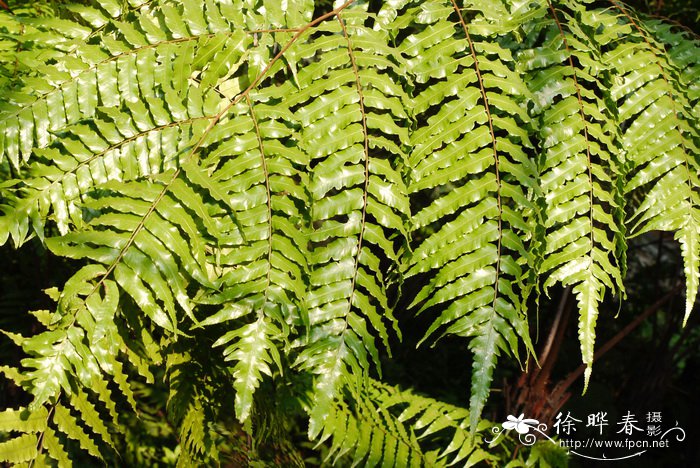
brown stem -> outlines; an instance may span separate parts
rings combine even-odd
[[[275,29],[262,29],[252,30],[246,31],[247,34],[270,33],[283,33],[287,32],[287,33],[291,32],[295,33],[300,31],[300,28],[277,28]]]
[[[618,344],[621,340],[635,329],[647,318],[656,312],[674,297],[682,289],[683,285],[679,283],[669,292],[650,306],[619,332],[609,340],[595,352],[593,362],[597,361],[612,348]],[[563,393],[572,385],[574,381],[584,373],[587,365],[581,365],[567,376],[564,380],[559,383],[553,393]]]
[[[548,360],[553,346],[559,339],[568,322],[569,310],[566,306],[571,290],[571,286],[568,286],[562,293],[555,318],[540,356],[539,361],[541,367],[533,371],[533,378],[536,378],[540,374],[550,361]],[[558,342],[554,354],[556,355],[559,347],[559,343]]]

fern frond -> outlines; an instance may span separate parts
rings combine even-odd
[[[54,433],[55,428],[70,438],[80,442],[80,446],[93,456],[101,457],[101,450],[92,440],[68,409],[59,402],[62,398],[67,399],[80,416],[79,420],[110,447],[115,446],[104,416],[98,406],[103,406],[115,426],[120,427],[115,400],[105,380],[113,380],[131,405],[135,406],[132,392],[119,359],[119,353],[127,353],[128,348],[114,321],[115,312],[119,302],[118,288],[114,282],[106,281],[103,285],[104,291],[96,290],[92,280],[104,272],[104,268],[93,264],[83,268],[66,283],[57,308],[46,331],[21,341],[21,345],[29,357],[22,361],[27,381],[23,384],[35,397],[30,406],[31,419],[44,419],[39,431],[41,440],[46,440],[49,456],[61,461],[65,454],[64,444]]]
[[[43,430],[46,426],[48,415],[47,409],[43,406],[34,411],[30,411],[26,408],[10,409],[0,412],[0,431],[7,432],[13,431],[26,432],[38,432]]]
[[[593,24],[593,19],[576,4],[554,5],[547,1],[549,18],[541,21],[547,38],[534,49],[522,52],[520,64],[523,70],[529,73],[533,99],[532,114],[539,120],[538,133],[541,142],[539,176],[543,198],[544,253],[539,269],[545,276],[544,290],[557,283],[573,287],[579,310],[579,336],[583,361],[586,365],[584,392],[589,380],[594,353],[595,327],[599,306],[606,291],[622,292],[623,253],[619,251],[625,235],[620,226],[622,212],[620,207],[619,182],[623,175],[620,166],[624,160],[614,112],[604,91],[610,87],[610,73],[604,67],[591,65],[602,61],[601,49],[612,36],[591,38],[587,29],[579,25]],[[580,22],[573,19],[578,14],[586,16]]]
[[[170,348],[165,363],[165,378],[168,390],[167,412],[173,428],[177,431],[181,453],[178,459],[178,466],[195,466],[222,462],[221,455],[226,429],[224,425],[238,417],[239,400],[245,397],[239,395],[237,382],[232,382],[231,373],[240,372],[241,364],[237,364],[233,369],[229,369],[225,360],[231,360],[215,350],[192,347],[194,340],[205,336],[210,337],[214,334],[206,334],[209,330],[197,330],[198,336],[177,341]],[[235,398],[231,397],[232,383],[236,391]],[[250,425],[252,418],[248,417],[245,422]],[[248,408],[252,413],[256,408],[252,406]],[[246,359],[241,359],[241,363],[248,363]],[[247,347],[244,342],[240,349]],[[242,389],[241,395],[246,392]]]
[[[43,445],[46,449],[48,455],[59,463],[59,466],[64,466],[69,468],[73,466],[70,456],[59,439],[55,431],[48,427],[44,432],[42,441]]]
[[[70,398],[70,404],[80,415],[81,419],[97,435],[115,451],[116,447],[109,432],[109,430],[103,421],[100,413],[99,412],[88,399],[88,395],[83,392],[74,392]]]
[[[282,388],[309,417],[308,437],[328,446],[328,462],[385,466],[435,466],[502,461],[501,455],[483,449],[481,417],[500,355],[533,354],[526,311],[533,294],[559,284],[571,287],[578,301],[580,338],[587,386],[593,361],[596,320],[606,293],[623,296],[628,226],[633,236],[656,229],[675,231],[685,261],[688,318],[700,281],[700,64],[697,42],[665,24],[636,17],[617,3],[602,11],[585,2],[438,0],[345,1],[205,0],[101,0],[69,7],[62,18],[17,19],[0,12],[0,240],[21,246],[34,237],[54,255],[77,261],[77,270],[58,292],[56,310],[32,313],[45,329],[28,337],[8,331],[3,333],[25,351],[21,370],[0,365],[0,371],[34,397],[28,407],[0,413],[0,431],[22,433],[0,445],[3,461],[70,464],[76,450],[104,460],[130,435],[122,409],[139,410],[140,398],[164,377],[169,434],[179,435],[179,466],[223,463],[228,426],[251,435],[246,450],[255,452],[255,436],[276,421],[265,393]],[[393,338],[402,338],[393,305],[405,303],[432,317],[422,341],[450,334],[465,337],[474,356],[469,411],[373,381]]]
[[[24,434],[20,436],[0,443],[0,461],[10,463],[17,464],[31,460],[35,458],[37,454],[37,436],[32,434]]]
[[[404,226],[409,207],[401,172],[406,156],[401,144],[407,140],[404,105],[405,94],[398,82],[399,54],[386,44],[386,32],[365,27],[366,12],[354,10],[337,14],[337,20],[323,25],[319,39],[300,45],[300,55],[311,58],[311,64],[297,71],[297,78],[304,88],[294,93],[289,83],[286,88],[288,105],[298,107],[295,114],[303,128],[301,134],[302,148],[311,158],[311,176],[309,182],[311,197],[311,247],[309,256],[310,286],[306,300],[310,328],[307,346],[297,359],[300,366],[317,374],[316,388],[310,416],[309,436],[313,439],[322,431],[326,414],[335,398],[353,374],[358,376],[369,372],[370,360],[379,369],[377,339],[388,349],[388,326],[397,326],[386,294],[391,277],[382,273],[395,267],[399,257],[396,248],[406,236]],[[315,78],[324,74],[333,77],[332,87],[308,86]]]
[[[211,67],[209,61],[216,58],[233,68],[243,54],[246,44],[253,39],[227,20],[240,15],[229,15],[233,5],[206,2],[205,7],[189,2],[181,6],[166,2],[162,5],[140,5],[137,11],[123,10],[129,17],[128,23],[120,16],[113,18],[105,11],[90,7],[76,7],[76,12],[95,28],[94,34],[86,27],[82,27],[76,38],[84,41],[78,56],[68,55],[57,58],[57,65],[46,67],[44,76],[34,79],[14,111],[1,116],[5,138],[0,140],[0,161],[5,157],[19,167],[19,154],[26,163],[34,148],[42,148],[55,139],[55,134],[83,119],[92,119],[100,107],[117,108],[131,104],[142,111],[146,103],[158,103],[164,94],[173,113],[187,112],[201,115],[202,95],[197,96],[197,87],[188,85],[194,73],[200,83],[217,85],[230,69],[222,66]],[[145,123],[149,120],[146,113],[138,123]],[[160,116],[167,115],[160,103]]]
[[[370,390],[369,394],[356,399],[354,408],[350,408],[341,401],[336,401],[328,417],[321,440],[331,437],[332,442],[326,460],[334,459],[334,464],[341,460],[346,460],[354,466],[396,466],[417,467],[424,466],[427,461],[424,456],[415,434],[386,409],[377,404],[375,391]]]
[[[238,418],[242,420],[246,420],[253,404],[253,394],[261,379],[261,372],[271,377],[272,371],[269,365],[274,361],[280,369],[281,367],[278,348],[272,343],[271,338],[279,334],[279,330],[275,330],[274,326],[265,321],[264,317],[260,316],[257,321],[238,328],[233,333],[229,332],[214,344],[219,345],[235,340],[239,341],[231,344],[224,350],[225,359],[238,361],[232,372],[235,381],[234,386],[236,390],[235,404]]]
[[[230,69],[238,66],[250,38],[242,31],[221,36],[218,29],[214,32],[196,30],[202,35],[154,38],[130,24],[119,23],[113,32],[123,41],[115,43],[112,35],[102,36],[103,44],[81,54],[81,65],[69,81],[61,83],[21,111],[19,115],[29,114],[21,123],[26,140],[20,145],[41,158],[28,166],[36,183],[24,190],[8,212],[13,228],[11,233],[16,244],[20,245],[27,239],[30,220],[37,235],[42,238],[46,218],[52,213],[61,233],[66,233],[71,223],[80,225],[80,198],[106,180],[124,181],[161,173],[179,164],[178,154],[207,127],[218,111],[219,98],[212,88],[224,80]],[[207,61],[217,54],[225,54],[224,67],[212,71]],[[13,125],[21,125],[10,114],[7,118],[5,134],[16,133]],[[144,10],[139,18],[141,25],[154,21],[152,12]],[[61,141],[47,148],[57,132],[69,132]],[[163,7],[174,22],[178,9]],[[7,152],[13,147],[11,137],[4,138]],[[32,129],[34,119],[46,127]],[[76,123],[90,118],[90,125]],[[141,38],[136,40],[124,31]],[[198,80],[189,80],[194,73]]]
[[[98,458],[101,458],[100,451],[91,438],[83,430],[78,424],[78,422],[68,409],[59,404],[54,406],[52,419],[58,429],[68,437],[77,441],[82,449],[86,450],[89,454]]]
[[[340,400],[333,405],[320,440],[330,437],[330,447],[326,461],[331,461],[335,464],[351,464],[355,466],[429,466],[433,467],[452,466],[475,466],[481,462],[498,463],[499,453],[507,450],[503,437],[487,450],[483,441],[484,433],[489,436],[491,424],[485,421],[480,422],[476,433],[471,433],[469,411],[463,408],[382,383],[371,379],[369,386],[353,398],[354,404],[350,406]]]
[[[218,207],[211,209],[217,230],[221,232],[210,267],[218,274],[220,287],[201,294],[198,303],[222,306],[221,310],[200,323],[205,327],[234,320],[239,324],[241,319],[248,321],[236,326],[217,340],[216,345],[227,345],[224,351],[225,358],[238,361],[233,370],[236,390],[236,412],[241,422],[248,418],[253,400],[252,396],[261,379],[261,370],[270,376],[271,371],[265,362],[279,361],[276,341],[283,338],[285,329],[298,320],[305,291],[306,267],[306,244],[301,234],[306,227],[300,208],[306,204],[306,196],[296,178],[307,161],[306,155],[294,147],[295,135],[283,124],[292,114],[256,101],[257,97],[246,99],[246,106],[241,105],[232,109],[237,115],[221,128],[227,139],[209,146],[210,155],[199,164],[184,165],[186,181],[205,190]]]
[[[698,144],[700,133],[698,126],[697,85],[684,84],[697,81],[699,67],[686,67],[687,63],[674,63],[679,57],[672,52],[667,56],[664,41],[672,44],[678,40],[668,28],[659,27],[658,22],[635,19],[618,1],[613,3],[625,20],[626,26],[632,30],[630,42],[610,52],[610,59],[615,60],[623,77],[613,89],[613,97],[624,102],[620,109],[620,119],[626,127],[623,142],[633,166],[625,189],[628,193],[644,189],[644,199],[630,218],[632,234],[636,235],[653,230],[673,231],[681,246],[686,280],[686,295],[685,324],[694,305],[700,280],[700,165]],[[681,48],[675,48],[675,54],[684,55]]]
[[[420,311],[443,304],[446,308],[427,330],[426,337],[445,326],[443,334],[455,334],[473,338],[469,347],[475,352],[471,399],[471,426],[474,431],[487,397],[497,357],[502,350],[518,357],[518,340],[524,341],[529,354],[531,347],[524,313],[528,292],[524,282],[531,262],[525,245],[528,235],[527,213],[533,209],[531,198],[536,189],[534,165],[524,148],[532,147],[524,128],[531,121],[522,106],[530,93],[516,73],[512,53],[489,38],[489,26],[506,33],[490,13],[474,4],[478,34],[473,34],[459,7],[454,1],[451,9],[434,9],[424,30],[406,39],[403,53],[414,58],[408,60],[417,83],[431,83],[414,99],[414,117],[426,123],[413,133],[410,160],[413,177],[408,191],[429,197],[432,201],[413,216],[413,228],[417,233],[426,232],[425,239],[414,248],[408,276],[434,271],[434,275],[417,295],[413,304],[422,304]],[[449,18],[457,16],[456,24]]]
[[[190,406],[181,423],[180,428],[181,446],[192,461],[196,460],[204,455],[213,459],[217,458],[216,448],[212,443],[209,433],[210,429],[207,423],[207,416],[199,399],[195,399],[194,404]]]

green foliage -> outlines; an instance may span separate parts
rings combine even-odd
[[[161,455],[185,466],[254,458],[255,442],[225,448],[233,433],[262,438],[276,407],[263,397],[272,385],[292,407],[308,415],[308,438],[324,445],[327,461],[377,466],[434,466],[511,458],[508,448],[487,448],[480,433],[490,426],[480,419],[500,355],[533,355],[527,309],[554,284],[571,286],[578,302],[581,354],[590,380],[598,313],[605,294],[624,296],[627,236],[658,229],[674,232],[684,257],[688,317],[700,282],[700,56],[697,40],[670,25],[638,16],[615,1],[605,10],[574,1],[349,1],[314,10],[314,1],[232,0],[99,0],[89,5],[69,5],[58,17],[37,19],[0,12],[0,175],[0,240],[19,247],[35,237],[55,255],[75,260],[76,271],[60,291],[48,291],[57,304],[55,311],[36,314],[44,330],[27,337],[6,333],[27,354],[20,368],[2,371],[33,396],[29,406],[0,413],[0,430],[17,434],[0,443],[0,459],[11,462],[55,460],[63,467],[77,456],[111,457],[131,434],[124,407],[140,413],[137,390],[165,383],[170,427],[159,429],[165,438],[178,434],[180,452]],[[459,335],[474,354],[469,411],[381,383],[381,360],[402,330],[394,310],[398,302],[433,318],[423,337]],[[532,453],[532,463],[548,464],[545,451]]]

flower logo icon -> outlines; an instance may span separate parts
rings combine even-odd
[[[515,429],[519,434],[527,434],[531,427],[537,427],[540,421],[533,419],[524,419],[524,414],[519,415],[521,416],[517,417],[510,415],[507,416],[507,422],[502,423],[502,427],[507,430]]]

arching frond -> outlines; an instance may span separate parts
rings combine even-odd
[[[573,21],[573,14],[578,13],[577,5],[556,5],[547,1],[547,15],[540,20],[543,30],[532,30],[531,37],[546,35],[543,43],[536,43],[519,55],[521,69],[528,74],[533,96],[531,113],[538,119],[539,160],[538,167],[543,200],[544,253],[539,269],[545,276],[544,289],[556,283],[572,287],[578,303],[579,313],[579,333],[583,362],[587,365],[584,391],[587,386],[593,360],[596,322],[599,306],[606,291],[622,292],[623,253],[619,251],[623,238],[621,198],[619,192],[624,156],[621,150],[620,133],[616,125],[615,113],[606,90],[610,87],[611,73],[606,64],[591,66],[602,62],[602,50],[613,36],[592,38],[590,30],[598,19],[584,14],[580,22]]]
[[[300,366],[317,374],[309,431],[313,439],[319,434],[334,398],[354,375],[367,374],[371,362],[379,369],[378,343],[388,349],[389,327],[396,326],[387,295],[387,288],[398,262],[398,250],[406,241],[405,221],[409,214],[409,205],[402,174],[406,156],[404,146],[407,139],[405,102],[406,96],[400,82],[401,57],[388,43],[386,31],[365,27],[367,15],[360,10],[339,13],[336,20],[318,28],[319,38],[299,46],[298,56],[307,58],[309,65],[296,71],[297,84],[288,82],[278,90],[295,112],[301,128],[301,149],[309,155],[310,171],[308,187],[311,197],[310,221],[309,286],[307,298],[309,333],[304,339],[307,343],[298,360]],[[313,81],[323,76],[330,77],[319,86]]]
[[[679,37],[657,22],[644,22],[633,17],[627,9],[617,2],[613,2],[622,17],[625,27],[630,29],[630,42],[609,52],[609,59],[615,62],[623,78],[616,83],[612,91],[614,99],[620,102],[620,119],[625,128],[623,143],[628,156],[633,163],[625,188],[628,193],[643,191],[643,200],[630,219],[633,236],[652,230],[666,230],[675,232],[675,237],[680,243],[685,266],[686,286],[686,304],[685,323],[694,305],[700,280],[700,161],[698,157],[698,144],[700,137],[698,126],[697,90],[698,66],[689,66],[698,58],[692,58],[683,50],[697,45],[697,40],[678,44]],[[670,55],[665,54],[667,44],[676,46]]]
[[[415,97],[413,115],[422,125],[412,135],[410,192],[432,201],[413,215],[413,230],[428,230],[425,239],[415,247],[408,276],[436,271],[414,300],[414,304],[422,303],[421,311],[444,303],[443,311],[427,331],[426,337],[445,325],[444,333],[472,337],[470,348],[475,352],[471,392],[472,430],[476,429],[479,415],[487,398],[497,356],[504,351],[517,357],[520,340],[531,350],[525,312],[529,287],[524,283],[532,266],[527,247],[532,226],[528,220],[533,209],[532,198],[535,191],[535,166],[528,153],[533,143],[524,128],[531,122],[523,104],[529,96],[529,91],[516,72],[511,52],[489,37],[491,28],[505,35],[505,20],[510,14],[505,7],[499,12],[473,5],[469,9],[476,17],[470,18],[477,32],[473,32],[459,6],[453,2],[452,9],[436,9],[419,32],[403,41],[417,88],[423,91]]]

